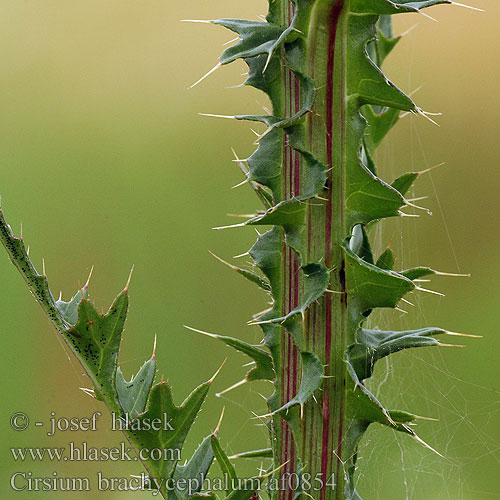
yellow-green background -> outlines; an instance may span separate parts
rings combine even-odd
[[[226,356],[230,357],[188,441],[188,451],[216,425],[222,406],[227,406],[221,437],[230,452],[265,446],[265,433],[251,414],[265,412],[260,393],[269,394],[267,384],[237,389],[220,400],[213,395],[244,376],[246,359],[211,340],[184,331],[185,324],[258,342],[259,330],[245,325],[251,314],[266,307],[263,295],[211,258],[208,249],[226,258],[246,251],[255,237],[253,230],[212,231],[210,227],[231,222],[226,213],[247,213],[259,205],[247,188],[229,189],[242,180],[229,149],[232,145],[243,158],[252,151],[253,136],[247,124],[199,117],[198,112],[230,114],[259,111],[266,99],[253,89],[228,89],[243,80],[244,64],[222,69],[191,91],[186,88],[214,65],[230,33],[208,25],[180,23],[181,18],[255,17],[266,12],[266,2],[123,0],[2,0],[0,7],[0,189],[4,210],[17,234],[21,223],[35,263],[40,266],[44,256],[52,288],[69,296],[95,265],[91,291],[96,303],[104,310],[124,285],[131,265],[135,265],[129,317],[120,359],[128,376],[149,356],[157,333],[159,365],[180,402],[196,384],[210,377]],[[418,104],[428,111],[442,111],[439,128],[418,117],[406,117],[387,140],[379,156],[380,172],[387,180],[406,170],[419,170],[446,161],[417,184],[413,196],[430,196],[422,201],[435,215],[388,223],[377,237],[376,248],[390,243],[402,265],[425,264],[444,271],[472,273],[470,278],[435,278],[430,286],[447,296],[412,296],[415,307],[403,304],[410,314],[388,312],[376,319],[378,327],[439,325],[448,329],[484,335],[483,340],[467,340],[467,349],[429,349],[395,355],[388,366],[382,362],[373,385],[386,403],[440,420],[418,424],[419,435],[444,455],[443,459],[409,439],[377,426],[370,431],[361,448],[359,490],[365,500],[488,500],[500,497],[500,432],[499,341],[500,263],[499,145],[500,6],[493,0],[469,0],[488,11],[482,14],[457,7],[440,7],[429,11],[439,23],[415,14],[396,20],[397,33],[416,25],[387,63],[387,73],[407,91],[415,91]],[[9,489],[9,478],[16,471],[33,471],[34,475],[93,476],[98,469],[113,477],[142,471],[136,464],[14,464],[9,451],[10,446],[64,446],[72,440],[106,447],[122,439],[108,431],[104,420],[100,432],[48,438],[40,429],[17,433],[9,428],[9,418],[15,411],[26,411],[33,420],[48,420],[51,410],[64,417],[86,416],[102,407],[77,389],[87,383],[74,359],[70,363],[56,335],[9,262],[0,251],[1,441],[0,497],[30,499],[148,497],[138,493],[15,493]],[[253,474],[258,464],[241,464],[242,475]]]

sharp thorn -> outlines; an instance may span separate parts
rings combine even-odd
[[[82,387],[79,389],[87,395],[95,399],[97,399],[94,390]]]
[[[469,277],[471,276],[470,273],[463,274],[459,273],[450,273],[446,272],[434,271],[434,274],[439,276],[458,277]]]
[[[456,336],[472,338],[483,338],[483,336],[479,335],[467,334],[455,332],[447,331],[444,332],[444,333],[451,336]]]
[[[89,288],[90,281],[92,277],[94,269],[94,266],[92,266],[86,283],[83,288],[86,290]]]
[[[192,89],[204,80],[222,66],[222,65],[219,61],[216,66],[215,66],[197,81],[195,83],[188,87],[188,89]],[[191,21],[194,22],[204,22],[202,21]],[[210,23],[210,21],[205,21],[208,23]]]
[[[426,289],[418,286],[417,285],[416,290],[420,291],[425,292],[436,295],[443,297],[445,296],[445,295],[439,292],[432,290]]]
[[[247,224],[245,222],[237,224],[224,226],[215,227],[212,229],[217,230],[221,230],[235,228],[239,227],[243,227]]]
[[[214,334],[212,333],[197,329],[191,327],[186,325],[183,325],[183,327],[191,331],[202,334],[208,336],[212,338],[219,338],[219,335]]]
[[[207,113],[197,113],[201,116],[208,117],[220,118],[231,119],[236,119],[236,116],[234,115],[223,115]]]
[[[418,175],[421,175],[427,173],[432,170],[442,166],[446,164],[446,162],[442,162],[438,164],[430,167],[421,171],[417,172]]]
[[[401,302],[402,301],[407,304],[413,307],[415,307],[415,305],[406,299],[405,298],[401,298]]]
[[[220,397],[230,391],[246,383],[248,381],[245,379],[242,380],[236,383],[222,391],[216,394],[216,397]]]
[[[417,114],[422,116],[435,125],[439,127],[441,126],[434,120],[429,116],[440,116],[440,114],[439,113],[435,114],[437,113],[424,112],[420,107],[419,109],[417,106],[416,111]]]
[[[212,24],[212,21],[208,20],[202,20],[188,19],[184,19],[180,21],[183,22],[197,23]]]
[[[399,37],[403,37],[407,35],[415,29],[418,25],[419,24],[415,24],[407,30],[401,34],[400,33]]]
[[[459,3],[452,1],[451,4],[455,6],[466,8],[471,10],[481,12],[485,12],[485,10],[480,8],[475,7],[460,3]]]
[[[214,434],[217,435],[218,435],[219,432],[221,427],[223,418],[225,413],[225,407],[223,407],[218,423],[216,429],[214,430]]]
[[[226,46],[240,39],[240,37],[238,36],[234,38],[224,43],[223,42],[223,46]]]
[[[423,440],[413,431],[405,425],[403,425],[410,433],[414,439],[425,447],[439,456],[444,459],[445,457],[440,453],[429,445]]]
[[[235,189],[244,185],[250,182],[250,181],[247,177],[246,179],[239,183],[231,187],[231,189]]]
[[[131,281],[135,266],[133,265],[131,268],[127,282],[125,287],[123,291],[124,292],[128,292]]]
[[[233,256],[233,258],[240,258],[250,255],[248,251],[247,252],[237,255]]]
[[[221,365],[214,374],[208,382],[210,384],[213,382],[220,372],[224,366],[227,361],[227,357],[222,363]]]
[[[428,14],[424,12],[423,12],[420,10],[416,11],[423,16],[435,22],[439,22],[439,21]]]
[[[152,358],[150,359],[154,360],[156,359],[157,343],[157,335],[155,334],[153,350]]]

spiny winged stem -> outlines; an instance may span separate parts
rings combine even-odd
[[[266,125],[254,155],[238,164],[265,207],[241,225],[263,226],[267,229],[248,252],[256,266],[249,268],[229,266],[273,296],[271,308],[253,319],[263,330],[265,348],[253,346],[234,337],[207,334],[250,356],[255,362],[243,381],[271,380],[275,390],[268,400],[269,412],[265,417],[270,437],[270,448],[236,454],[235,458],[272,458],[268,471],[256,479],[266,479],[271,500],[294,500],[300,496],[320,500],[359,500],[355,474],[358,445],[369,425],[375,422],[408,435],[425,445],[411,426],[418,417],[405,411],[387,409],[368,389],[363,381],[371,377],[377,360],[406,348],[443,345],[436,336],[455,333],[431,327],[405,331],[382,331],[367,328],[366,322],[373,308],[395,308],[407,292],[422,291],[418,280],[428,275],[443,274],[424,266],[395,272],[395,257],[389,248],[375,259],[368,235],[378,221],[418,208],[405,198],[419,172],[406,173],[390,184],[378,177],[373,157],[378,144],[397,122],[401,111],[426,116],[406,94],[388,81],[379,67],[400,38],[392,36],[391,15],[454,2],[443,0],[270,0],[267,21],[219,19],[212,22],[239,33],[239,42],[225,50],[218,66],[243,58],[250,68],[246,83],[266,93],[272,105],[271,114],[234,117]],[[88,283],[68,302],[54,299],[46,277],[35,270],[22,239],[15,237],[0,208],[0,240],[37,300],[85,370],[94,386],[83,391],[105,402],[111,412],[125,423],[123,431],[148,471],[148,486],[170,500],[193,500],[201,495],[216,500],[219,494],[203,490],[203,480],[215,457],[223,474],[235,481],[239,478],[217,437],[220,425],[204,439],[187,464],[181,466],[175,451],[180,451],[214,378],[196,388],[179,407],[174,404],[170,387],[163,380],[155,385],[156,361],[154,354],[128,382],[118,365],[118,354],[128,307],[128,284],[104,316],[99,314],[88,299]],[[251,484],[236,482],[227,486],[225,500],[248,500],[256,488]],[[165,424],[160,432],[146,424],[159,420]]]
[[[265,131],[259,138],[257,151],[249,158],[239,162],[247,180],[263,202],[265,208],[241,225],[271,226],[248,252],[261,272],[230,266],[272,294],[272,308],[254,319],[264,332],[264,342],[271,354],[274,377],[257,376],[252,370],[246,379],[271,378],[276,388],[269,400],[269,426],[277,491],[269,491],[271,498],[291,500],[300,492],[319,500],[361,499],[355,488],[355,471],[358,445],[369,424],[377,422],[421,441],[410,426],[418,418],[409,412],[386,409],[365,386],[364,381],[372,375],[375,361],[393,352],[412,347],[442,345],[435,337],[449,332],[435,327],[406,331],[369,330],[364,324],[374,307],[395,308],[407,292],[420,291],[418,279],[438,272],[423,267],[394,272],[394,255],[389,248],[376,259],[370,247],[369,234],[375,224],[382,219],[401,215],[403,209],[419,209],[404,197],[420,173],[407,173],[390,184],[378,177],[373,158],[374,151],[404,111],[426,116],[411,98],[386,79],[379,67],[400,38],[392,36],[391,14],[414,12],[449,0],[403,1],[375,0],[270,0],[266,22],[221,19],[212,21],[239,34],[239,42],[221,54],[221,65],[243,58],[250,69],[246,83],[268,94],[273,109],[269,115],[234,117],[264,123]]]
[[[0,208],[0,240],[6,249],[13,264],[20,271],[30,290],[82,366],[91,381],[92,387],[82,389],[86,394],[104,402],[114,417],[117,427],[123,431],[128,442],[148,472],[135,488],[151,489],[165,498],[176,500],[186,500],[202,488],[192,490],[175,487],[175,481],[181,478],[195,478],[208,472],[214,457],[211,444],[213,435],[206,436],[190,460],[184,465],[178,464],[180,453],[187,435],[206,397],[213,378],[196,388],[179,407],[174,404],[170,386],[162,380],[154,385],[156,373],[156,342],[152,358],[147,360],[131,380],[127,382],[118,364],[118,355],[128,308],[128,284],[115,300],[106,314],[100,316],[88,298],[89,281],[78,291],[70,301],[55,300],[44,272],[39,274],[30,259],[22,238],[15,237]],[[166,487],[174,481],[174,487]]]

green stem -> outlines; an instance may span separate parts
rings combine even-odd
[[[346,238],[345,205],[345,118],[346,114],[345,81],[345,19],[342,0],[317,2],[312,12],[307,40],[309,75],[314,81],[317,91],[313,112],[309,114],[307,129],[311,151],[328,169],[327,188],[322,196],[326,200],[319,207],[317,203],[309,205],[306,214],[306,229],[308,236],[308,261],[323,261],[331,271],[330,289],[336,293],[328,293],[306,312],[305,333],[306,349],[315,353],[325,365],[325,380],[318,406],[313,400],[307,404],[303,426],[303,456],[313,478],[319,473],[325,483],[334,475],[337,486],[333,491],[331,487],[323,487],[317,497],[321,499],[344,499],[344,473],[342,465],[345,418],[344,414],[345,398],[345,366],[344,355],[347,345],[346,321],[345,266],[342,244]]]

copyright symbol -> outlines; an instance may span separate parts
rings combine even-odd
[[[30,422],[28,417],[25,413],[19,412],[17,413],[16,413],[11,417],[11,421],[10,421],[12,429],[16,431],[25,431],[29,426]]]

